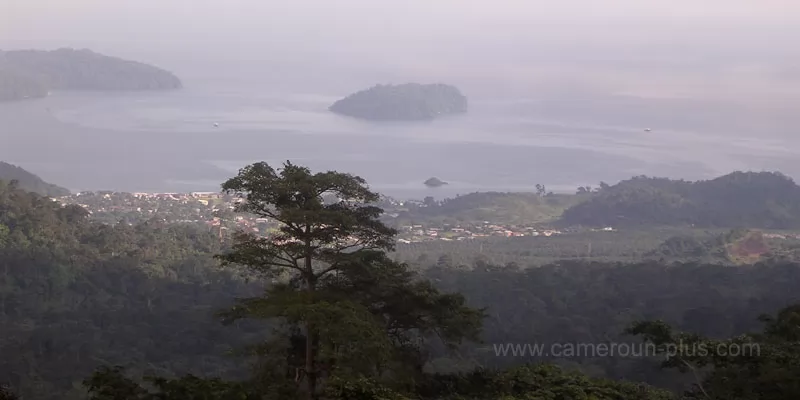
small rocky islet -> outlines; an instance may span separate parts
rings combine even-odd
[[[448,182],[443,181],[435,177],[431,177],[424,182],[424,186],[425,185],[429,187],[440,187],[448,184]]]

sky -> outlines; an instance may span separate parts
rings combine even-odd
[[[564,85],[663,96],[679,96],[688,91],[732,90],[761,91],[764,96],[795,90],[800,54],[792,39],[800,36],[800,2],[789,0],[391,0],[31,0],[0,0],[0,48],[34,48],[83,47],[113,55],[155,63],[187,76],[209,76],[226,70],[232,76],[267,70],[283,74],[294,72],[321,81],[323,76],[391,80],[424,77],[434,80],[446,79],[506,89]]]

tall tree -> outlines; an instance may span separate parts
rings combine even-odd
[[[412,332],[420,337],[435,332],[451,345],[465,338],[477,338],[483,312],[465,307],[463,297],[439,294],[432,286],[416,281],[406,265],[394,263],[384,253],[393,249],[396,232],[378,220],[383,210],[370,204],[379,201],[379,195],[369,190],[363,178],[333,171],[313,173],[307,168],[287,163],[278,171],[263,162],[244,167],[238,175],[223,184],[223,191],[243,199],[236,211],[251,213],[277,221],[281,225],[277,234],[266,238],[244,233],[237,235],[232,251],[220,257],[228,265],[241,265],[271,282],[262,297],[241,300],[238,305],[224,315],[230,320],[241,318],[277,318],[287,328],[273,337],[287,345],[286,367],[295,369],[293,377],[298,389],[309,399],[318,399],[322,389],[321,380],[331,376],[336,372],[380,376],[391,360],[410,353],[401,350],[420,350],[419,343],[412,343]],[[270,341],[266,350],[272,350],[276,342]],[[302,363],[295,362],[301,355]]]
[[[797,378],[800,373],[800,303],[781,309],[776,316],[763,315],[758,319],[766,325],[762,333],[742,335],[722,340],[709,339],[696,334],[676,332],[668,325],[661,321],[645,321],[635,323],[628,329],[628,333],[641,336],[646,342],[653,344],[658,352],[666,357],[662,364],[663,368],[674,368],[682,372],[691,372],[695,378],[695,384],[684,396],[689,399],[726,400],[730,399],[753,400],[779,400],[800,398],[800,383]]]

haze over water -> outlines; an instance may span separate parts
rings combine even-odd
[[[747,2],[708,2],[726,13],[698,13],[687,1],[619,2],[599,12],[586,0],[573,0],[561,7],[533,7],[531,2],[506,1],[491,8],[478,2],[439,2],[435,8],[420,1],[394,2],[378,9],[362,1],[348,0],[332,8],[321,2],[269,7],[247,0],[236,0],[222,5],[143,1],[124,5],[81,0],[62,10],[44,0],[31,0],[12,7],[18,18],[0,21],[0,46],[6,48],[86,47],[110,55],[147,62],[171,70],[183,79],[186,89],[177,92],[121,94],[57,93],[45,100],[0,104],[0,160],[17,164],[54,183],[76,190],[170,191],[218,190],[219,184],[249,162],[264,160],[276,164],[288,159],[315,169],[333,169],[361,175],[378,191],[399,197],[446,196],[484,190],[531,190],[538,182],[555,191],[572,191],[579,185],[610,183],[641,174],[690,179],[710,178],[739,169],[778,170],[800,179],[800,139],[794,132],[800,121],[796,108],[800,86],[798,53],[784,42],[800,33],[790,17],[798,15],[797,7],[752,6]],[[381,124],[360,122],[325,111],[334,100],[377,83],[453,83],[470,98],[469,114],[430,122]],[[427,190],[421,183],[433,175],[452,184]]]
[[[419,123],[370,123],[332,115],[325,108],[343,93],[271,93],[248,87],[191,85],[182,91],[169,93],[105,94],[57,94],[47,99],[0,106],[0,116],[5,128],[21,134],[6,140],[0,158],[25,167],[48,179],[74,189],[142,191],[218,190],[219,184],[249,162],[263,160],[276,164],[288,160],[317,169],[333,169],[360,174],[376,189],[389,195],[418,197],[429,194],[439,196],[490,190],[530,190],[540,182],[555,190],[572,190],[579,185],[615,181],[641,174],[699,179],[711,177],[738,169],[779,169],[794,175],[800,147],[790,136],[752,138],[753,132],[703,117],[709,109],[735,117],[737,109],[709,103],[695,112],[686,101],[649,100],[626,97],[584,98],[473,99],[469,115]],[[452,184],[446,187],[427,190],[421,182],[434,175]]]

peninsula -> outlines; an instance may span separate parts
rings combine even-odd
[[[25,50],[13,51],[0,51],[0,101],[6,101],[45,97],[52,90],[77,91],[81,90],[92,91],[129,91],[178,89],[182,87],[181,81],[173,74],[165,70],[145,64],[102,55],[88,50],[61,49],[52,51]]]
[[[342,115],[366,120],[381,121],[407,121],[430,120],[446,115],[466,113],[467,109],[467,98],[455,87],[444,84],[427,84],[407,83],[398,85],[377,85],[371,88],[357,92],[337,101],[329,107],[329,111]]]

